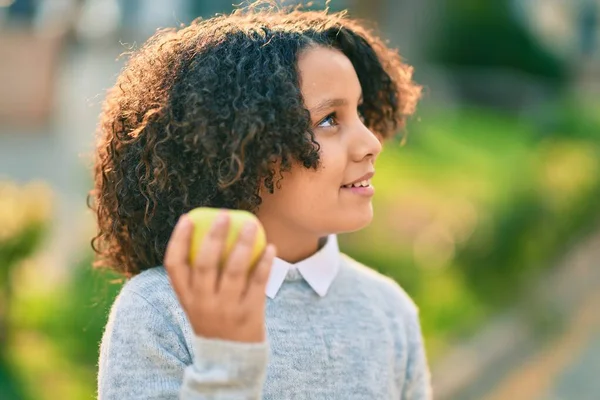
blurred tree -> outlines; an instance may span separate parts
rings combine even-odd
[[[508,0],[483,1],[473,0],[447,0],[439,5],[445,9],[440,20],[441,25],[438,37],[428,46],[427,53],[428,60],[448,68],[451,74],[463,71],[466,76],[462,79],[457,75],[458,91],[463,100],[474,103],[500,107],[513,104],[522,105],[523,81],[520,77],[524,75],[541,82],[551,91],[559,90],[567,82],[567,67],[555,56],[544,49],[524,26],[517,21]],[[482,80],[473,82],[471,78],[479,71],[494,71],[498,76],[496,83],[490,74],[480,76]],[[513,72],[516,79],[500,80],[500,71]],[[494,90],[487,86],[495,88],[502,95],[494,97]]]
[[[383,13],[384,0],[373,0],[369,1],[359,0],[353,0],[349,2],[348,7],[355,16],[362,18],[368,21],[378,21]]]
[[[8,361],[9,337],[9,323],[13,297],[12,274],[21,261],[34,254],[42,242],[50,221],[50,213],[52,205],[50,189],[46,185],[34,183],[22,187],[10,181],[0,181],[0,393],[3,399],[24,399],[25,395],[14,373],[11,369]]]
[[[4,357],[7,346],[8,328],[7,324],[12,294],[11,276],[14,268],[24,259],[32,255],[39,247],[46,231],[49,220],[49,214],[51,207],[51,192],[47,186],[35,183],[22,187],[10,181],[0,182],[0,357]]]
[[[580,42],[580,47],[581,53],[585,56],[591,56],[596,52],[597,48],[596,39],[599,22],[599,10],[600,8],[595,0],[589,0],[584,2],[579,6],[578,19]]]

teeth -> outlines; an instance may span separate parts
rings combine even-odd
[[[364,180],[353,184],[347,185],[342,186],[346,188],[355,187],[367,187],[371,185],[370,178],[369,180]]]

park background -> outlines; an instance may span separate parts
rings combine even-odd
[[[364,231],[340,236],[341,250],[398,281],[419,305],[437,399],[597,400],[600,395],[600,106],[599,2],[595,0],[334,0],[327,3],[332,11],[348,9],[350,16],[369,19],[415,69],[415,79],[425,87],[424,98],[406,130],[406,141],[388,145],[378,160],[374,223]],[[94,399],[98,346],[111,302],[121,286],[113,275],[92,270],[90,240],[95,232],[93,216],[86,206],[86,195],[92,184],[90,168],[95,129],[102,100],[126,59],[118,55],[137,47],[159,27],[173,26],[232,10],[231,0],[0,0],[0,399]],[[322,0],[306,7],[323,9]]]

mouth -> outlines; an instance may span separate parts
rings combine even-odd
[[[343,185],[340,187],[346,189],[355,188],[360,188],[371,187],[371,179],[367,179],[353,183],[345,185]]]
[[[340,190],[343,193],[347,193],[351,195],[357,195],[369,198],[373,196],[375,192],[375,190],[373,186],[369,184],[368,186],[364,186],[360,185],[356,186],[354,184],[351,186],[342,186]]]
[[[340,187],[343,188],[347,188],[366,187],[370,187],[371,185],[371,179],[374,175],[374,171],[372,171],[355,180],[345,184]]]
[[[340,190],[353,195],[357,195],[369,198],[374,195],[374,188],[371,183],[371,179],[374,174],[372,172],[365,175],[357,180],[347,184],[341,186]]]

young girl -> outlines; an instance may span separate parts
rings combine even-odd
[[[393,136],[413,112],[421,90],[412,80],[412,71],[380,39],[342,13],[249,9],[197,22],[183,29],[158,32],[130,59],[104,103],[96,155],[94,205],[100,230],[92,243],[98,255],[96,265],[109,266],[130,278],[114,303],[101,344],[98,381],[99,399],[431,399],[430,378],[421,334],[417,307],[397,284],[339,252],[336,234],[358,230],[368,225],[373,218],[371,180],[383,141]],[[192,225],[185,213],[200,206],[247,210],[255,213],[265,230],[269,244],[253,273],[246,274],[257,226],[248,226],[240,235],[235,248],[220,268],[218,264],[229,222],[224,211],[202,243],[194,265],[187,264]]]

